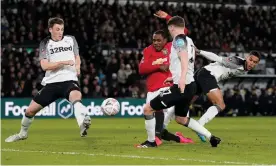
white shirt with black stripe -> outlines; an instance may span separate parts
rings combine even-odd
[[[56,62],[72,60],[75,62],[75,56],[79,56],[79,50],[78,45],[74,36],[66,35],[65,35],[62,40],[58,41],[56,41],[52,40],[49,36],[40,42],[39,51],[39,60],[46,59],[50,62]],[[52,83],[68,81],[78,81],[76,67],[75,69],[75,65],[71,66],[70,65],[66,65],[61,68],[56,70],[47,70],[43,79],[41,83],[44,87],[47,84]]]

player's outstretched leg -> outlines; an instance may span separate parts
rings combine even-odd
[[[81,102],[82,95],[81,95],[80,91],[76,90],[74,90],[70,92],[69,97],[69,101],[72,102],[72,103],[74,107],[74,113],[78,124],[80,128],[80,133],[81,137],[83,137],[87,136],[87,131],[89,128],[91,124],[91,119],[89,115],[88,117],[88,111],[87,109]]]
[[[147,103],[144,108],[145,127],[146,128],[148,137],[146,141],[141,144],[135,146],[138,148],[144,148],[157,147],[157,145],[155,141],[155,132],[156,120],[153,113],[154,113],[154,111],[150,105],[151,104]]]
[[[28,130],[34,119],[35,114],[42,109],[42,106],[37,103],[36,102],[32,100],[24,115],[23,116],[21,123],[21,129],[19,133],[12,135],[5,139],[5,142],[14,142],[27,139],[28,137]]]
[[[209,107],[205,113],[204,112],[203,116],[197,121],[203,126],[207,123],[211,121],[217,114],[225,109],[225,104],[223,99],[223,95],[221,91],[218,89],[214,89],[216,90],[212,90],[207,94],[209,101],[211,101],[213,104],[213,106]]]
[[[195,120],[191,118],[187,117],[184,117],[176,116],[176,122],[189,128],[193,130],[198,133],[202,134],[203,135],[207,138],[208,138],[212,147],[217,147],[217,146],[221,141],[221,139],[212,135],[208,130],[201,125]]]
[[[213,106],[209,107],[205,113],[204,112],[203,116],[197,121],[203,126],[207,123],[211,121],[219,112],[224,110],[225,108],[225,104],[223,98],[222,92],[218,89],[213,89],[215,90],[211,90],[208,94],[207,92],[208,99],[213,103]],[[206,141],[205,137],[202,135],[198,133],[197,132],[198,137],[204,142]]]

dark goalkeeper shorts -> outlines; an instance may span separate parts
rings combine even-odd
[[[181,93],[180,90],[176,84],[170,87],[171,88],[162,92],[156,97],[150,101],[150,103],[151,107],[155,110],[161,110],[167,108],[171,108],[169,107],[175,106],[175,115],[178,116],[182,117],[186,117],[187,113],[189,109],[190,103],[196,93],[196,83],[194,82],[191,83],[185,86],[185,88],[184,93]]]
[[[195,94],[199,95],[203,93],[206,94],[210,92],[211,90],[219,88],[216,78],[211,74],[211,72],[204,68],[202,68],[195,72],[194,77],[195,80],[197,85],[197,93]]]
[[[66,82],[61,82],[46,84],[37,94],[33,99],[34,101],[44,107],[48,105],[56,100],[60,98],[67,98],[65,99],[69,100],[69,95],[71,91],[76,90],[80,91],[79,85],[77,81],[64,81]]]

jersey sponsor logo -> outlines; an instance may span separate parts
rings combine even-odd
[[[64,99],[58,103],[58,115],[63,118],[66,119],[72,116],[73,114],[73,106],[68,100]]]
[[[68,47],[57,47],[49,49],[50,50],[50,54],[59,53],[59,52],[72,51],[73,50],[72,46]]]

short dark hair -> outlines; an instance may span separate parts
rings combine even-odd
[[[166,32],[162,30],[158,30],[154,32],[154,34],[158,34],[162,36],[162,37],[166,39],[167,37],[166,33],[164,33]]]
[[[173,16],[175,17],[170,18],[167,24],[168,26],[173,25],[179,27],[183,27],[184,29],[185,25],[185,21],[182,17],[178,16]]]
[[[54,18],[50,18],[48,21],[48,28],[52,28],[54,25],[55,24],[63,25],[64,23],[63,19],[58,17],[52,17]]]
[[[251,55],[255,56],[260,60],[261,59],[261,55],[258,51],[254,50],[250,51],[249,55]]]

